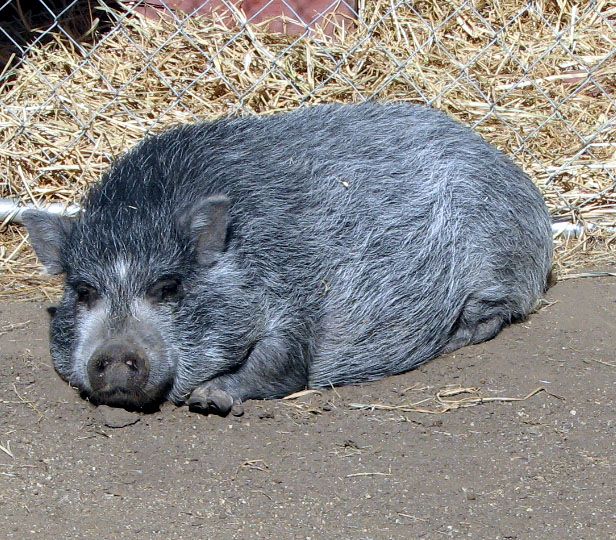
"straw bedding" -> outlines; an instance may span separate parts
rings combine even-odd
[[[0,91],[0,196],[27,202],[74,202],[114,159],[149,132],[158,132],[171,125],[229,114],[270,114],[321,102],[355,102],[368,99],[428,102],[476,129],[483,137],[512,156],[543,190],[553,216],[576,223],[597,225],[578,239],[557,240],[557,262],[562,272],[588,265],[600,266],[616,261],[616,195],[614,189],[616,158],[616,60],[615,9],[606,2],[581,3],[564,0],[531,2],[524,8],[518,0],[441,2],[437,0],[396,3],[390,0],[372,3],[362,10],[355,32],[342,31],[335,41],[315,33],[308,37],[270,35],[250,25],[240,32],[212,21],[193,19],[181,23],[125,17],[121,27],[100,36],[95,45],[77,45],[59,37],[33,51],[17,71],[5,75]],[[20,226],[4,224],[0,230],[0,299],[53,297],[59,282],[43,276]]]

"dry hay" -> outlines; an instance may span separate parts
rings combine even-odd
[[[428,0],[411,2],[378,1],[363,9],[357,30],[334,41],[315,35],[308,38],[266,34],[249,25],[242,33],[205,20],[186,20],[180,25],[125,17],[121,26],[101,37],[96,44],[79,46],[59,38],[32,51],[23,65],[0,86],[2,105],[0,112],[0,196],[31,202],[74,202],[114,158],[150,132],[157,132],[170,125],[229,114],[273,113],[322,102],[355,102],[370,98],[430,103],[476,129],[483,137],[514,157],[543,190],[553,215],[581,224],[592,223],[601,225],[578,240],[559,241],[557,251],[561,270],[613,263],[615,256],[616,196],[614,192],[616,64],[615,8],[603,0],[585,5],[567,0],[530,2],[525,9],[518,0],[451,2]],[[55,294],[57,283],[38,276],[39,268],[19,226],[11,225],[0,230],[0,298],[32,298]]]
[[[430,396],[412,400],[406,399],[400,404],[371,403],[367,404],[357,403],[350,403],[348,408],[371,411],[385,411],[403,413],[442,414],[487,403],[507,403],[525,401],[540,393],[544,392],[553,397],[560,399],[565,399],[552,393],[543,387],[539,387],[522,397],[483,396],[479,387],[465,387],[455,384],[446,386],[436,391]],[[431,387],[417,388],[412,387],[404,390],[403,395],[412,390],[425,391]]]

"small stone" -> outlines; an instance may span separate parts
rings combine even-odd
[[[141,416],[137,413],[128,411],[124,409],[111,407],[104,405],[98,405],[97,410],[101,417],[104,425],[111,428],[123,428],[137,423],[141,420]]]

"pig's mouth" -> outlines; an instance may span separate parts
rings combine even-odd
[[[150,412],[156,412],[159,408],[160,404],[164,401],[167,389],[162,389],[151,392],[147,392],[141,388],[129,388],[116,387],[116,388],[105,390],[99,390],[86,394],[82,393],[82,396],[96,406],[101,405],[106,405],[112,407],[124,408],[129,411]]]

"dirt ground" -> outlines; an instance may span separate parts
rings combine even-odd
[[[42,304],[0,304],[0,533],[3,538],[318,538],[384,539],[389,538],[616,538],[616,279],[610,278],[562,281],[548,293],[550,304],[526,322],[509,328],[491,342],[442,357],[410,373],[360,387],[346,387],[285,401],[247,402],[244,417],[205,417],[168,405],[148,416],[92,408],[54,374],[47,351],[47,315]],[[462,402],[479,394],[440,394],[442,400],[455,400],[449,413],[433,414],[412,409],[442,410],[435,394],[449,385],[478,389],[482,397],[523,397],[539,387],[547,389],[523,401]],[[397,409],[361,408],[371,404],[403,406]]]

